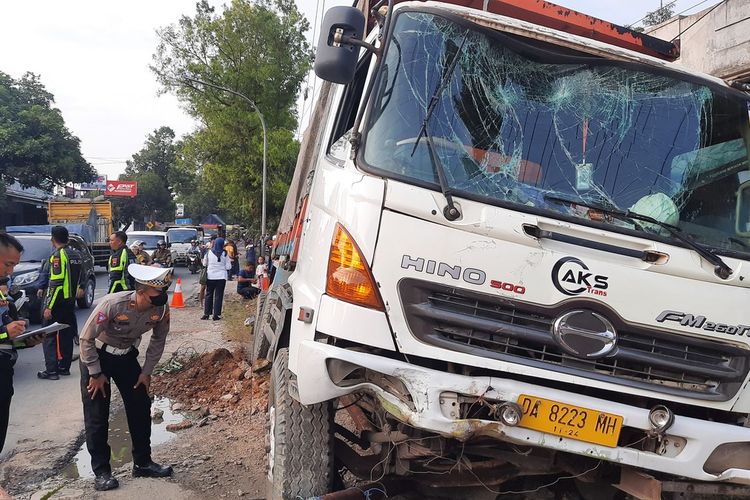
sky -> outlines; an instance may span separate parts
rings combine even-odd
[[[55,104],[61,111],[69,130],[80,139],[83,156],[102,174],[113,180],[125,169],[125,161],[142,148],[147,134],[164,125],[171,127],[179,137],[194,130],[196,123],[182,111],[176,98],[170,95],[158,95],[159,86],[148,67],[158,42],[155,30],[176,22],[183,15],[192,16],[195,12],[195,0],[172,0],[115,2],[87,0],[64,1],[46,0],[0,0],[3,14],[0,23],[0,70],[16,78],[29,71],[40,75],[42,83],[55,97]],[[647,12],[659,7],[660,0],[557,0],[558,4],[623,25],[634,23]],[[341,0],[296,0],[311,25],[320,24],[323,11],[333,5],[352,4]],[[307,121],[318,86],[313,75],[304,82],[310,96],[306,102],[300,99],[298,108],[303,129]],[[676,12],[693,13],[715,4],[717,0],[676,0]],[[308,32],[308,40],[317,42],[318,31],[316,27]],[[218,8],[228,2],[209,0]]]

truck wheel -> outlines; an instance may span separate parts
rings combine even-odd
[[[77,300],[77,304],[79,308],[83,309],[87,309],[91,307],[94,301],[95,289],[95,281],[92,279],[88,279],[84,291],[84,296]]]
[[[264,322],[266,313],[263,309],[267,298],[268,292],[261,292],[257,298],[257,303],[255,323],[253,327],[253,342],[250,361],[253,366],[258,359],[262,359],[267,357],[270,346],[270,342],[262,332]]]
[[[267,499],[285,499],[308,498],[325,494],[330,492],[334,473],[333,446],[333,436],[331,430],[333,412],[329,402],[306,406],[293,399],[289,393],[290,375],[288,368],[288,348],[282,348],[275,357],[271,375],[269,395],[269,423],[267,464]]]
[[[253,328],[253,342],[250,362],[252,366],[260,359],[267,358],[270,347],[270,343],[261,330],[258,320],[256,318],[256,322]]]

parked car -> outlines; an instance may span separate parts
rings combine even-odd
[[[150,257],[156,249],[158,241],[162,240],[169,244],[166,232],[158,231],[131,231],[127,232],[128,238],[128,245],[137,240],[142,240],[145,244],[144,249]]]
[[[28,317],[32,323],[40,323],[42,319],[42,312],[43,300],[37,297],[37,291],[42,287],[43,269],[48,266],[49,258],[53,250],[50,242],[51,234],[36,233],[22,234],[16,233],[14,235],[24,247],[20,262],[15,268],[12,278],[13,287],[24,290],[29,300],[18,312],[23,316]],[[77,305],[81,308],[90,308],[94,301],[96,278],[94,270],[94,258],[89,248],[81,237],[71,234],[69,240],[69,245],[80,253],[83,259],[79,285],[83,292],[83,296],[77,299]]]

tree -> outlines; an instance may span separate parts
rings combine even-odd
[[[80,150],[80,141],[66,127],[60,110],[53,107],[54,97],[45,88],[36,74],[27,73],[17,80],[0,71],[0,180],[4,186],[17,180],[22,186],[50,189],[54,186],[71,182],[89,182],[96,176],[95,170],[83,157]]]
[[[199,81],[231,89],[244,95],[255,103],[265,118],[268,130],[268,207],[269,221],[279,215],[287,186],[290,180],[299,146],[293,135],[297,122],[295,107],[298,90],[311,65],[311,52],[304,35],[309,25],[292,0],[234,0],[220,15],[205,1],[199,1],[195,17],[182,17],[177,24],[158,30],[160,41],[151,67],[164,92],[175,93],[185,107],[202,125],[192,136],[185,139],[182,163],[197,176],[200,189],[211,194],[213,206],[221,208],[231,221],[254,225],[259,221],[261,208],[262,130],[256,113],[249,103],[233,95],[195,82]],[[186,214],[190,205],[198,207],[199,201],[188,193],[180,193],[186,201]]]
[[[191,181],[177,165],[178,154],[181,147],[179,142],[175,142],[175,134],[171,128],[163,126],[147,136],[144,146],[140,151],[132,155],[132,159],[127,161],[125,172],[119,176],[120,180],[130,180],[138,182],[138,195],[134,198],[119,198],[114,200],[115,220],[119,223],[128,225],[131,221],[156,220],[173,220],[175,206],[172,194],[178,187],[188,189]]]
[[[668,20],[673,17],[674,13],[674,8],[675,2],[671,1],[665,5],[661,5],[660,8],[648,13],[642,20],[642,24],[646,27],[654,26]]]

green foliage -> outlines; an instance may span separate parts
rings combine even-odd
[[[80,142],[66,127],[60,110],[53,107],[54,100],[53,95],[46,90],[37,75],[27,73],[17,80],[0,71],[0,181],[8,185],[15,181],[26,187],[37,187],[49,190],[53,185],[71,182],[87,182],[92,180],[96,174],[93,168],[83,157],[80,150]]]
[[[674,16],[674,8],[675,2],[673,1],[649,13],[643,18],[642,23],[645,27],[654,26],[660,24]]]
[[[160,127],[147,137],[144,147],[129,160],[124,173],[120,176],[120,180],[132,180],[138,182],[138,193],[136,198],[113,198],[114,217],[117,223],[126,225],[133,221],[146,221],[150,220],[165,221],[174,220],[175,205],[172,198],[173,189],[189,185],[191,177],[177,167],[177,160],[180,144],[175,142],[175,134],[170,127]]]
[[[193,135],[185,139],[180,162],[184,171],[196,175],[196,181],[191,190],[178,189],[178,199],[186,204],[186,217],[199,218],[213,212],[225,215],[228,222],[259,228],[261,203],[263,132],[256,110],[247,100],[199,82],[204,82],[236,91],[254,102],[265,118],[268,130],[268,160],[267,209],[269,221],[280,215],[287,187],[292,174],[299,145],[293,135],[297,122],[295,107],[298,90],[311,65],[311,52],[304,35],[309,25],[292,0],[235,0],[219,15],[205,0],[198,3],[195,17],[182,17],[177,24],[159,30],[160,41],[151,67],[164,91],[176,94],[188,112],[203,124]]]

